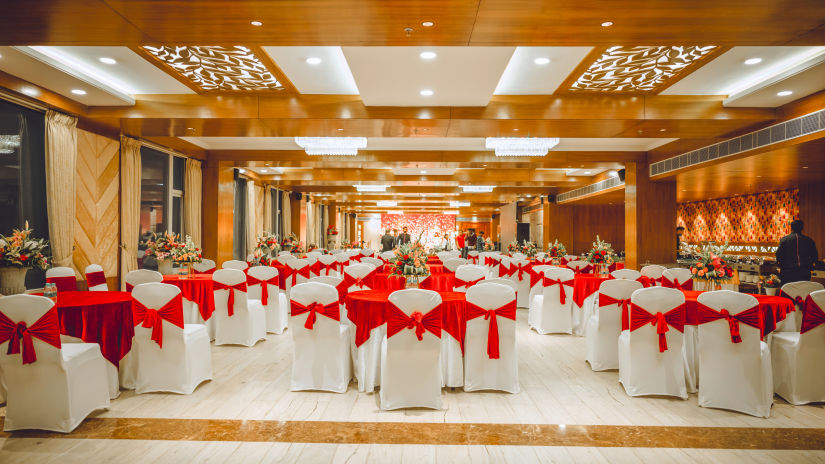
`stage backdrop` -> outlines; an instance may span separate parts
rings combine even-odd
[[[401,233],[402,228],[406,226],[413,240],[417,239],[419,235],[423,233],[421,240],[424,245],[430,248],[439,242],[439,238],[446,233],[451,236],[455,235],[456,215],[415,214],[406,214],[402,215],[392,214],[381,214],[381,234],[387,229],[396,229]]]

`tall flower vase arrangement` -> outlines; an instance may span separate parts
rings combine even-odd
[[[553,243],[549,245],[547,252],[547,256],[550,258],[553,265],[559,265],[562,258],[567,254],[566,249],[564,245],[556,239]]]
[[[282,248],[277,236],[269,232],[264,232],[257,237],[256,247],[253,253],[253,263],[260,265],[269,265],[271,261],[275,259]]]
[[[183,242],[176,243],[171,252],[172,259],[178,266],[185,266],[187,276],[193,274],[193,267],[194,263],[202,262],[202,255],[201,250],[194,245],[191,236],[187,236]]]
[[[596,240],[592,245],[592,247],[587,256],[586,261],[596,268],[598,273],[604,275],[609,274],[608,268],[615,260],[615,253],[610,243],[601,240],[598,234]]]
[[[725,258],[725,252],[728,246],[709,243],[701,249],[690,249],[690,254],[695,256],[695,261],[691,266],[692,277],[694,280],[694,289],[704,290],[708,291],[721,289],[723,283],[731,282],[734,278],[734,271],[728,264]]]
[[[10,236],[0,235],[0,294],[5,295],[19,294],[26,292],[25,279],[28,270],[32,268],[46,269],[49,265],[49,259],[46,255],[48,244],[47,240],[31,238],[32,231],[27,221],[23,230],[15,229]]]
[[[406,278],[406,287],[418,287],[420,280],[429,275],[429,267],[427,264],[427,255],[426,251],[419,241],[402,245],[394,251],[394,256],[390,260],[392,266],[392,274]]]
[[[145,253],[146,256],[152,256],[156,259],[158,266],[158,270],[161,274],[168,275],[173,274],[173,260],[172,251],[177,245],[177,235],[168,231],[161,234],[153,233],[151,238],[145,244],[146,248]]]

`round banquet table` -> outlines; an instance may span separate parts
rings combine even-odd
[[[108,291],[66,291],[58,292],[56,306],[62,334],[82,339],[85,343],[96,343],[100,346],[103,357],[117,367],[120,361],[131,348],[134,335],[134,328],[131,305],[131,296],[130,292]]]
[[[427,264],[432,265],[441,265],[443,264],[441,260],[436,256],[429,256],[427,260]]]
[[[454,288],[454,274],[450,273],[442,273],[438,274],[431,274],[422,280],[419,285],[420,288],[441,292],[452,292]]]
[[[400,290],[405,288],[406,284],[406,278],[387,272],[379,272],[372,275],[372,289],[377,290]]]
[[[579,307],[583,307],[586,299],[593,294],[597,292],[602,282],[610,279],[610,276],[605,276],[589,274],[577,274],[574,278],[574,283],[573,302]]]
[[[428,263],[428,266],[431,274],[441,274],[450,272],[442,265],[444,264],[432,264]]]
[[[204,321],[208,320],[211,316],[214,310],[213,278],[211,274],[196,274],[192,275],[163,275],[163,283],[174,285],[180,288],[182,297],[198,305],[198,309]]]
[[[389,303],[388,297],[394,290],[367,290],[349,293],[345,298],[347,317],[355,326],[355,346],[360,346],[368,340],[372,330],[384,324],[386,320],[385,313]],[[438,292],[442,299],[442,330],[454,338],[463,346],[463,339],[466,327],[465,320],[465,313],[466,299],[464,293],[454,292]]]
[[[779,296],[757,295],[753,295],[757,299],[762,317],[763,321],[763,337],[775,330],[777,324],[786,318],[788,313],[794,311],[795,307],[793,301],[787,298]],[[685,295],[685,325],[697,325],[697,319],[696,314],[698,306],[697,298],[701,291],[685,290],[681,290]]]

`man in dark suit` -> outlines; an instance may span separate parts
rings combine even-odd
[[[818,253],[815,243],[811,238],[802,234],[804,223],[800,220],[794,220],[791,224],[791,233],[780,240],[779,246],[776,252],[777,263],[780,269],[780,273],[779,277],[782,284],[800,281],[810,281],[814,264],[819,260]]]
[[[391,251],[394,247],[395,238],[390,234],[390,230],[386,229],[384,234],[381,238],[382,252]]]
[[[398,237],[397,241],[397,245],[402,245],[407,244],[411,242],[411,237],[409,233],[408,234],[408,229],[406,226],[402,228],[402,232]]]

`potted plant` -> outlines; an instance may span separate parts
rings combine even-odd
[[[703,283],[706,290],[717,290],[721,289],[721,283],[731,281],[734,276],[734,271],[727,263],[724,254],[727,248],[727,244],[720,246],[709,243],[700,250],[692,250],[692,254],[697,257],[690,268],[694,279]]]
[[[179,265],[185,265],[187,269],[187,274],[193,274],[193,264],[202,261],[202,255],[201,250],[194,245],[191,236],[186,235],[185,241],[176,243],[171,252],[172,260]]]
[[[547,254],[551,259],[553,265],[558,265],[563,257],[567,254],[566,248],[562,243],[555,239],[553,243],[549,245],[548,249]]]
[[[777,275],[773,274],[763,280],[762,285],[765,289],[765,294],[768,295],[775,296],[778,290],[781,285],[781,282]]]
[[[28,270],[34,267],[45,270],[49,265],[49,259],[46,255],[48,244],[47,240],[31,238],[32,231],[27,221],[23,230],[14,229],[10,236],[0,236],[0,294],[5,295],[24,293],[26,289],[25,284],[25,278]]]
[[[598,274],[608,274],[608,266],[614,262],[615,258],[615,253],[610,243],[601,240],[597,234],[597,240],[593,242],[592,247],[585,259],[586,261],[598,269]]]

